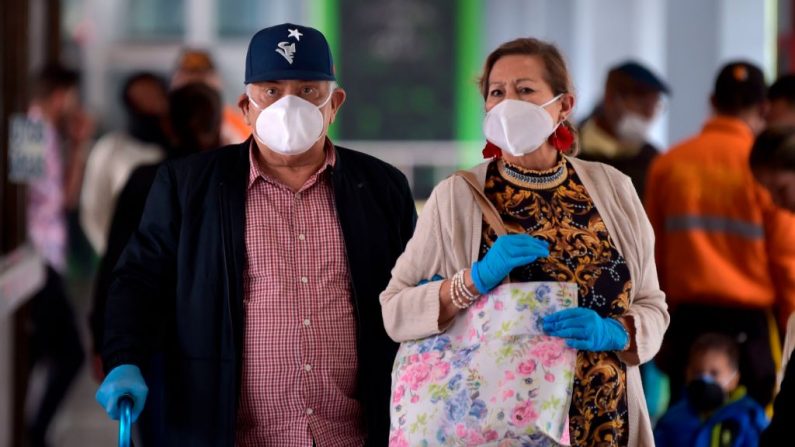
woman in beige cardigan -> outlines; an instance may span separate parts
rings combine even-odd
[[[578,349],[569,424],[572,446],[611,445],[654,446],[638,366],[656,355],[669,320],[663,292],[659,288],[654,259],[653,232],[629,178],[605,165],[581,161],[566,155],[576,151],[568,118],[573,109],[574,97],[565,63],[555,46],[529,37],[505,43],[488,56],[480,83],[487,113],[484,128],[488,142],[485,153],[495,157],[469,171],[503,221],[510,234],[498,237],[486,221],[467,182],[460,176],[450,177],[436,187],[423,210],[414,235],[392,272],[392,279],[380,298],[386,329],[393,339],[400,342],[425,338],[443,332],[461,311],[510,275],[512,281],[563,281],[576,283],[579,289],[579,307],[545,318],[543,326],[548,335],[564,337],[568,345]],[[436,275],[447,278],[418,285],[424,279]]]

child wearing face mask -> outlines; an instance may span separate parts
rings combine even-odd
[[[753,447],[758,445],[759,435],[769,423],[763,408],[746,394],[745,386],[740,385],[739,362],[739,349],[735,341],[725,334],[708,333],[699,337],[691,348],[688,359],[686,396],[669,409],[659,421],[654,431],[655,442],[658,447]]]

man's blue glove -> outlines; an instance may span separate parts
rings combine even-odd
[[[578,307],[564,310],[551,314],[543,318],[543,329],[549,335],[564,338],[568,347],[586,351],[621,351],[626,348],[629,340],[628,332],[621,323],[612,318],[604,318],[600,316],[592,309]]]
[[[96,401],[103,407],[110,418],[114,420],[118,420],[120,416],[119,411],[119,401],[122,396],[129,395],[134,402],[131,414],[132,423],[136,421],[143,409],[148,391],[148,389],[138,367],[130,364],[124,364],[114,368],[106,377],[100,386],[95,396]]]
[[[500,284],[503,280],[515,268],[529,264],[541,257],[549,257],[549,246],[547,242],[525,234],[500,235],[481,260],[474,263],[471,270],[471,275],[474,283],[480,294],[485,294]]]
[[[424,279],[420,280],[417,284],[417,286],[423,285],[427,283],[442,280],[445,278],[437,274],[435,274],[430,280],[428,279]]]

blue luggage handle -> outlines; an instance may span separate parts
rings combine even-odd
[[[131,447],[132,408],[133,408],[134,402],[132,398],[129,394],[126,394],[120,398],[119,403],[120,412],[119,433],[119,447]]]

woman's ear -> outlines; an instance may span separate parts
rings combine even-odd
[[[575,104],[575,97],[569,93],[565,93],[561,98],[561,121],[565,120],[570,118],[574,108]]]

